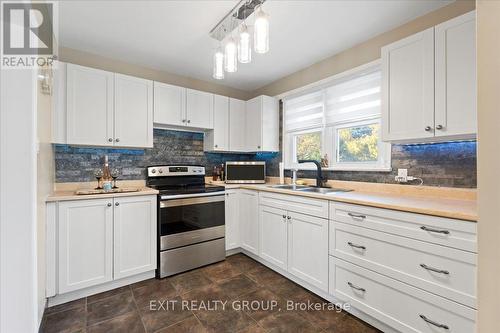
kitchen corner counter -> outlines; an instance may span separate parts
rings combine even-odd
[[[101,198],[125,197],[132,196],[157,195],[159,193],[157,190],[147,187],[139,187],[139,191],[129,192],[117,192],[113,193],[93,194],[77,195],[75,190],[56,191],[51,195],[47,197],[46,202],[68,201],[77,200],[102,199]]]
[[[250,185],[252,184],[232,185],[228,185],[227,188],[239,188],[308,197],[326,200],[348,203],[415,213],[462,220],[474,222],[478,221],[477,210],[477,203],[474,196],[468,197],[464,195],[459,195],[453,196],[451,192],[455,189],[431,189],[427,192],[419,188],[413,193],[406,188],[404,189],[404,193],[394,191],[392,194],[390,188],[398,188],[393,185],[386,185],[390,190],[382,189],[378,183],[377,188],[368,186],[364,189],[359,189],[353,181],[353,186],[349,187],[349,184],[341,184],[344,186],[333,186],[343,188],[353,188],[355,191],[347,192],[339,192],[327,194],[310,193],[269,187],[274,184]],[[442,195],[438,194],[442,191]]]

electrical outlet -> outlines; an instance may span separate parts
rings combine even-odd
[[[395,181],[399,183],[404,183],[408,182],[408,169],[398,169],[398,174],[395,178]]]

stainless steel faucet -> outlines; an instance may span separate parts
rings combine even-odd
[[[292,185],[296,186],[294,185],[296,185],[297,177],[297,173],[298,169],[291,169],[292,173]]]

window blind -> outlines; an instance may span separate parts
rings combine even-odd
[[[303,130],[323,126],[324,110],[323,91],[316,91],[295,98],[285,99],[284,104],[284,111],[285,127],[286,131],[290,131]]]

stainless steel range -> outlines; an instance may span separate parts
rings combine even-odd
[[[205,185],[205,170],[204,166],[174,165],[168,166],[154,166],[148,167],[147,185],[158,190],[158,260],[157,277],[161,278],[182,272],[225,259],[225,196],[224,187],[218,186]]]

